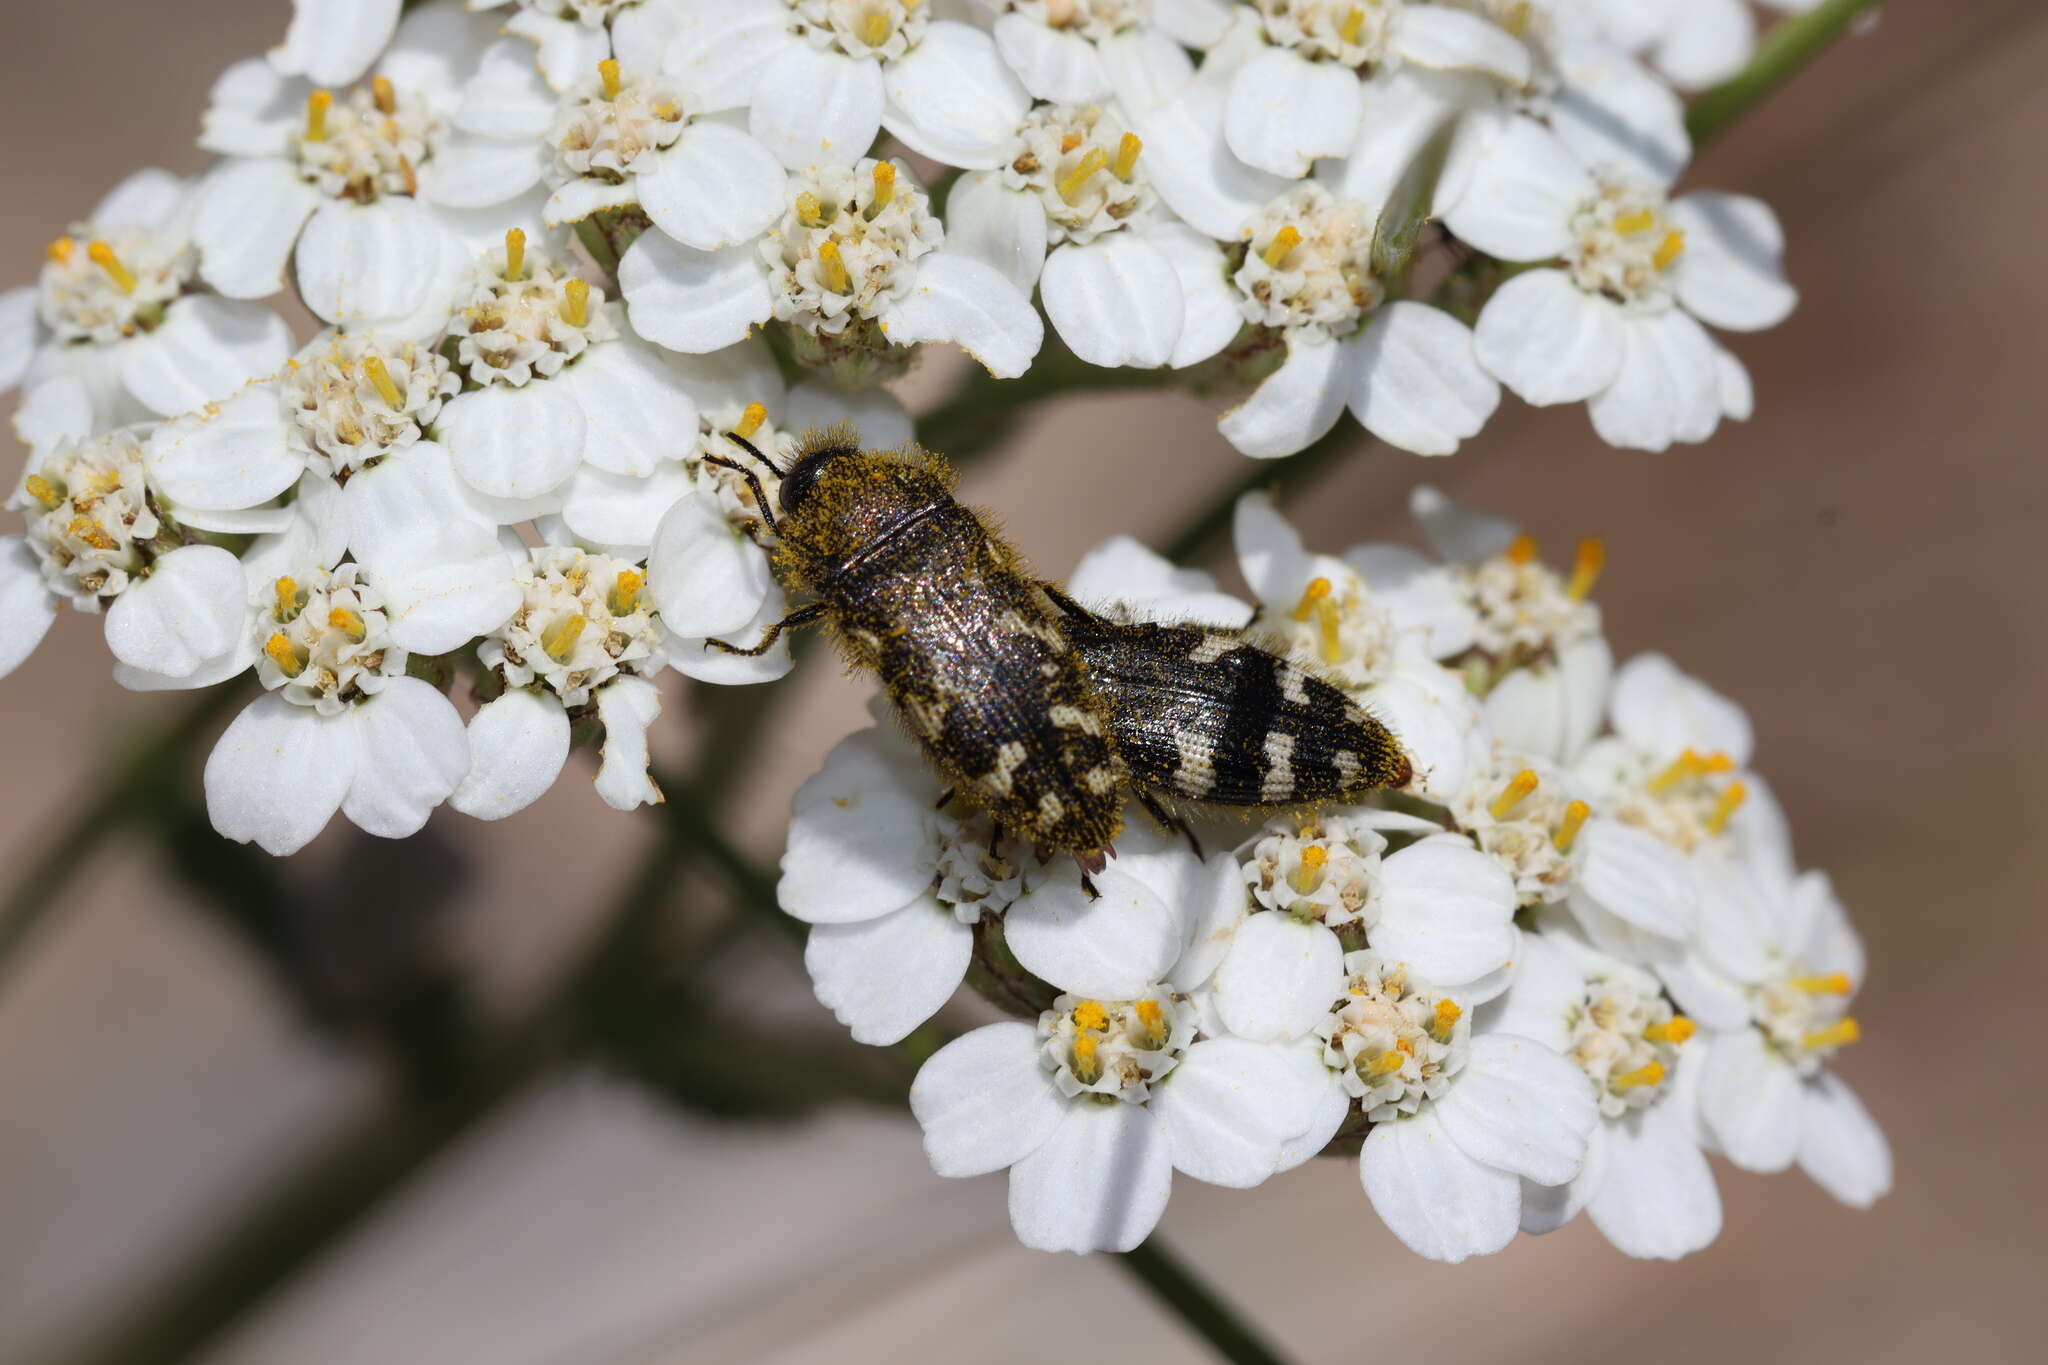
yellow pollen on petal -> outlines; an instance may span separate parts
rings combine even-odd
[[[1108,1021],[1107,1012],[1101,1004],[1093,1000],[1083,1000],[1072,1012],[1072,1017],[1078,1029],[1100,1032],[1106,1028]]]
[[[1534,537],[1526,533],[1522,533],[1515,536],[1506,550],[1507,557],[1514,565],[1525,566],[1534,562],[1538,553],[1538,544]]]
[[[1279,269],[1288,256],[1302,240],[1302,233],[1296,225],[1288,224],[1280,228],[1261,255],[1265,263],[1273,269]]]
[[[1539,785],[1539,777],[1533,770],[1524,768],[1516,774],[1489,806],[1489,813],[1496,819],[1506,819]]]
[[[372,79],[373,99],[378,110],[387,115],[396,113],[397,104],[395,88],[388,77],[378,75]]]
[[[1142,140],[1134,133],[1126,131],[1121,137],[1117,153],[1111,168],[1114,175],[1121,181],[1129,181],[1133,173],[1142,150]]]
[[[589,300],[590,285],[581,279],[572,279],[565,283],[563,293],[562,316],[569,325],[576,327],[586,326],[589,318]]]
[[[1696,1033],[1697,1027],[1693,1020],[1678,1014],[1666,1023],[1649,1025],[1642,1034],[1649,1041],[1657,1043],[1682,1044]]]
[[[1163,1010],[1157,1002],[1150,1000],[1136,1001],[1134,1007],[1148,1040],[1156,1050],[1167,1039],[1167,1028]]]
[[[1695,750],[1687,748],[1662,771],[1650,780],[1647,788],[1653,795],[1662,793],[1686,778],[1700,776],[1705,770],[1705,762]]]
[[[1672,230],[1665,235],[1654,254],[1653,261],[1657,269],[1661,270],[1669,268],[1683,252],[1685,243],[1685,233],[1681,230]]]
[[[306,661],[287,636],[282,633],[274,633],[268,637],[263,651],[287,677],[295,677],[304,670]]]
[[[365,357],[363,364],[364,372],[387,405],[395,411],[403,407],[404,395],[392,378],[387,367],[381,358],[373,354]]]
[[[75,243],[72,238],[65,236],[52,241],[47,248],[48,258],[60,264],[69,262],[75,249]]]
[[[1854,1016],[1847,1016],[1828,1028],[1805,1034],[1802,1040],[1803,1046],[1810,1050],[1844,1046],[1858,1042],[1860,1038],[1860,1027]]]
[[[1560,853],[1569,853],[1591,812],[1590,804],[1582,800],[1573,800],[1567,805],[1562,822],[1553,835],[1553,842]]]
[[[1338,36],[1344,44],[1355,44],[1361,35],[1366,17],[1363,8],[1353,5],[1347,11],[1338,28]]]
[[[353,642],[360,643],[367,637],[367,625],[362,616],[355,611],[342,607],[332,607],[328,615],[328,623],[329,627],[340,631]]]
[[[1793,977],[1790,983],[1796,988],[1809,994],[1846,996],[1853,992],[1852,982],[1846,973],[1837,972],[1829,974]]]
[[[1065,202],[1073,204],[1089,181],[1109,163],[1109,154],[1101,147],[1090,147],[1082,156],[1073,169],[1058,180],[1057,189]]]
[[[46,509],[54,509],[62,500],[62,496],[45,476],[38,474],[31,474],[24,481],[24,486],[27,492]]]
[[[1660,1084],[1666,1078],[1666,1070],[1662,1063],[1654,1060],[1641,1067],[1622,1075],[1610,1077],[1608,1084],[1611,1090],[1621,1092],[1640,1087]]]
[[[598,69],[606,100],[617,100],[622,88],[620,65],[616,59],[606,59],[598,62]]]
[[[303,604],[301,600],[299,586],[294,578],[287,576],[277,578],[273,586],[275,601],[274,614],[279,621],[288,621],[296,617]]]
[[[1656,226],[1656,214],[1648,209],[1642,209],[1635,212],[1617,217],[1613,222],[1614,229],[1620,233],[1633,235],[1649,231]]]
[[[67,527],[67,535],[99,550],[110,551],[118,549],[118,543],[97,521],[85,516],[75,516]]]
[[[1377,1079],[1399,1071],[1405,1064],[1408,1059],[1407,1055],[1397,1049],[1390,1049],[1373,1058],[1361,1068],[1362,1074],[1369,1079]]]
[[[317,89],[308,96],[306,108],[306,122],[303,140],[309,142],[323,142],[328,138],[327,117],[333,102],[333,93],[325,89]]]
[[[645,574],[638,570],[628,569],[617,573],[614,586],[607,599],[607,606],[614,616],[630,616],[639,610],[639,596],[645,584]]]
[[[862,27],[861,38],[864,43],[872,48],[877,48],[887,43],[893,33],[893,26],[888,16],[879,10],[867,14]]]
[[[763,403],[756,401],[748,404],[733,430],[743,438],[751,438],[765,423],[767,416],[767,409]]]
[[[123,264],[110,246],[102,241],[93,241],[87,249],[89,259],[103,270],[124,293],[132,293],[138,284],[136,276]]]
[[[887,161],[878,161],[873,168],[872,175],[873,191],[866,215],[870,220],[884,210],[894,197],[897,172],[895,165]]]
[[[828,240],[818,245],[817,252],[821,279],[827,289],[836,294],[851,294],[851,280],[843,262],[838,243]]]
[[[1450,1038],[1454,1027],[1463,1014],[1462,1008],[1450,999],[1441,999],[1436,1002],[1434,1016],[1430,1026],[1430,1034],[1437,1042],[1447,1042]]]
[[[794,202],[795,211],[800,222],[806,227],[815,228],[824,226],[828,220],[823,204],[813,192],[805,191],[798,194]]]
[[[1746,784],[1739,781],[1730,783],[1722,792],[1714,810],[1710,813],[1705,822],[1709,831],[1717,834],[1723,831],[1734,814],[1747,799],[1748,791]]]
[[[587,619],[579,614],[566,617],[541,632],[541,643],[547,654],[558,663],[567,663],[587,625]]]
[[[1326,598],[1317,603],[1316,610],[1320,639],[1320,655],[1324,663],[1333,665],[1341,662],[1345,656],[1341,640],[1341,618],[1336,603]]]
[[[507,230],[505,234],[506,265],[503,278],[508,281],[519,281],[525,276],[525,261],[526,235],[522,229],[514,227]]]
[[[1606,557],[1604,541],[1596,536],[1580,540],[1577,549],[1573,573],[1566,590],[1566,595],[1574,602],[1584,602],[1605,567]]]
[[[1306,622],[1314,611],[1317,603],[1331,595],[1333,587],[1329,579],[1322,577],[1317,577],[1308,584],[1292,613],[1292,619],[1298,622]]]

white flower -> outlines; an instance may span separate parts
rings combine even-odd
[[[1629,50],[1643,52],[1676,84],[1686,90],[1700,90],[1734,76],[1747,64],[1756,46],[1756,19],[1745,0],[1548,0],[1575,27],[1591,30]],[[1813,9],[1820,0],[1758,0],[1769,8],[1796,13]]]
[[[593,69],[596,63],[610,56],[612,45],[608,27],[620,13],[638,4],[640,0],[467,0],[471,10],[503,9],[508,3],[514,6],[513,13],[506,17],[504,31],[530,40],[537,45],[537,66],[552,87],[562,91]]]
[[[290,352],[292,341],[286,322],[259,305],[219,297],[204,290],[197,278],[199,258],[190,229],[196,186],[165,171],[148,168],[124,179],[83,219],[50,245],[38,284],[0,293],[0,390],[20,385],[31,390],[56,377],[76,377],[92,398],[98,429],[178,413],[230,394],[243,383],[271,373]]]
[[[1834,1056],[1861,1036],[1849,1005],[1865,971],[1863,947],[1824,874],[1810,872],[1794,877],[1758,858],[1710,857],[1707,904],[1698,938],[1684,961],[1661,971],[1676,1000],[1707,1030],[1699,1098],[1701,1117],[1717,1148],[1745,1170],[1781,1171],[1795,1161],[1836,1199],[1865,1208],[1891,1188],[1891,1154],[1882,1133],[1851,1089],[1828,1069]]]
[[[1192,75],[1192,64],[1181,47],[1205,48],[1222,37],[1233,13],[1229,0],[979,0],[982,9],[994,12],[992,31],[999,54],[1028,91],[1041,100],[1080,104],[1116,96],[1131,99]]]
[[[1580,1176],[1599,1114],[1585,1073],[1545,1044],[1474,1019],[1460,1001],[1370,950],[1345,955],[1339,1000],[1319,1029],[1335,1105],[1326,1101],[1310,1139],[1328,1139],[1354,1110],[1372,1125],[1359,1155],[1360,1179],[1376,1212],[1401,1241],[1420,1255],[1450,1263],[1499,1251],[1510,1242],[1521,1223],[1524,1185],[1563,1186]]]
[[[1578,1065],[1593,1085],[1602,1121],[1592,1129],[1585,1165],[1574,1180],[1555,1187],[1523,1186],[1522,1227],[1533,1234],[1556,1230],[1584,1210],[1610,1242],[1631,1256],[1674,1259],[1706,1247],[1719,1232],[1722,1216],[1718,1190],[1701,1149],[1694,1094],[1705,1051],[1691,1020],[1674,1012],[1655,977],[1584,944],[1564,922],[1548,918],[1541,933],[1523,934],[1510,990],[1486,1013],[1494,1027],[1541,1042]]]
[[[834,371],[850,387],[864,386],[880,372],[896,373],[917,341],[944,341],[959,345],[1001,378],[1024,373],[1042,341],[1043,325],[1024,293],[992,266],[942,246],[945,230],[909,171],[898,162],[863,160],[852,166],[824,164],[792,177],[780,222],[761,239],[712,252],[694,250],[658,233],[643,233],[623,257],[619,276],[634,326],[643,337],[674,350],[698,354],[733,345],[772,316],[788,324],[800,360]]]
[[[271,67],[281,75],[298,75],[324,86],[347,85],[361,78],[392,38],[397,29],[402,0],[293,0],[293,17],[282,45],[268,53]]]
[[[502,233],[507,216],[540,229],[531,204],[501,215],[485,230],[460,212],[477,201],[474,166],[455,176],[438,156],[462,120],[462,85],[476,70],[495,27],[445,2],[418,8],[404,19],[368,86],[340,92],[281,76],[260,61],[232,66],[215,85],[201,145],[228,158],[204,180],[192,219],[202,278],[230,298],[259,298],[281,289],[288,264],[302,297],[314,314],[331,323],[382,323],[420,337],[438,330],[469,250]],[[540,164],[543,150],[536,135],[495,169],[508,179]]]
[[[1509,119],[1491,142],[1473,151],[1457,199],[1442,211],[1445,224],[1462,239],[1504,261],[1556,262],[1509,278],[1486,304],[1473,335],[1479,363],[1529,403],[1540,405],[1587,400],[1595,430],[1612,445],[1653,450],[1710,436],[1724,416],[1747,417],[1751,396],[1746,372],[1700,325],[1750,331],[1774,326],[1791,311],[1797,296],[1779,272],[1783,236],[1768,206],[1747,197],[1701,192],[1670,200],[1659,185],[1587,171],[1555,135],[1526,119]]]

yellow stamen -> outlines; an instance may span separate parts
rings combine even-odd
[[[1681,230],[1672,230],[1664,236],[1653,257],[1654,265],[1660,270],[1667,269],[1683,253],[1685,242],[1685,233]]]
[[[99,523],[86,516],[75,516],[67,527],[68,535],[98,550],[111,551],[118,548],[118,544]]]
[[[343,632],[352,642],[360,643],[365,639],[368,626],[361,615],[349,609],[337,606],[330,609],[328,620],[329,627]]]
[[[1801,1041],[1808,1050],[1845,1046],[1860,1041],[1860,1027],[1854,1016],[1847,1016],[1828,1028],[1806,1034]]]
[[[1524,768],[1518,772],[1489,806],[1489,812],[1496,819],[1506,819],[1539,785],[1538,775],[1532,770]]]
[[[299,586],[293,578],[286,576],[276,579],[273,586],[275,598],[274,615],[279,622],[287,622],[295,618],[303,606]]]
[[[1085,1085],[1092,1084],[1101,1077],[1101,1068],[1097,1053],[1099,1045],[1097,1039],[1087,1034],[1080,1034],[1072,1041],[1073,1069],[1077,1078]]]
[[[1682,1044],[1695,1034],[1697,1027],[1693,1020],[1685,1016],[1675,1015],[1669,1022],[1661,1024],[1654,1024],[1645,1028],[1643,1036],[1651,1042],[1676,1044]]]
[[[1329,579],[1322,577],[1317,577],[1308,584],[1292,613],[1292,619],[1298,622],[1306,622],[1314,612],[1317,603],[1331,595],[1333,587]]]
[[[1366,1079],[1377,1079],[1399,1071],[1408,1059],[1406,1055],[1397,1049],[1390,1049],[1373,1058],[1360,1069]]]
[[[800,222],[805,226],[811,228],[822,227],[829,221],[822,203],[815,194],[805,191],[796,196],[795,209]]]
[[[1699,773],[1703,775],[1723,773],[1733,770],[1736,765],[1732,757],[1724,752],[1717,751],[1698,759]]]
[[[768,411],[763,403],[756,401],[748,404],[734,428],[735,432],[743,438],[751,438],[765,423]]]
[[[506,230],[505,239],[506,265],[503,278],[508,281],[519,281],[525,277],[525,262],[526,234],[518,226]]]
[[[1129,181],[1133,173],[1142,149],[1142,141],[1136,134],[1128,131],[1121,136],[1117,153],[1111,168],[1114,175],[1121,181]]]
[[[1520,0],[1511,7],[1500,24],[1512,35],[1518,37],[1526,36],[1534,22],[1534,9],[1529,0]]]
[[[1462,1008],[1450,999],[1441,999],[1436,1002],[1434,1017],[1430,1026],[1430,1034],[1437,1042],[1447,1042],[1450,1038],[1454,1027],[1463,1014]]]
[[[607,606],[614,616],[629,616],[639,610],[639,595],[645,584],[645,574],[638,570],[628,569],[617,573],[613,590],[608,596]]]
[[[1590,805],[1582,800],[1573,800],[1567,805],[1563,820],[1553,835],[1553,842],[1560,853],[1569,853],[1580,832],[1590,815]]]
[[[306,661],[299,653],[291,640],[282,633],[274,633],[267,639],[263,651],[287,677],[296,677],[303,671]]]
[[[872,48],[877,48],[887,43],[893,32],[893,27],[889,18],[884,12],[872,11],[865,17],[861,34],[862,41]]]
[[[1072,1010],[1072,1017],[1078,1029],[1100,1032],[1106,1029],[1108,1021],[1106,1010],[1101,1004],[1093,1000],[1084,1000]]]
[[[1709,831],[1717,834],[1723,831],[1733,815],[1745,801],[1748,794],[1746,784],[1740,781],[1730,783],[1722,792],[1715,808],[1707,818],[1706,825]]]
[[[317,89],[308,96],[306,110],[306,125],[302,140],[310,142],[322,142],[328,138],[327,116],[333,102],[333,93],[325,89]]]
[[[897,171],[893,163],[879,160],[872,169],[873,191],[866,215],[871,219],[886,208],[894,196]]]
[[[606,99],[615,101],[621,92],[622,86],[619,61],[612,59],[599,61],[598,68]]]
[[[1573,574],[1566,589],[1566,595],[1574,602],[1584,602],[1605,566],[1605,549],[1603,539],[1590,537],[1579,542],[1575,559]]]
[[[387,405],[395,411],[403,407],[404,395],[392,378],[387,367],[381,358],[373,354],[365,357],[363,364],[364,372]]]
[[[1693,749],[1687,748],[1662,771],[1648,782],[1648,789],[1653,795],[1662,793],[1686,778],[1699,776],[1706,771],[1706,761]]]
[[[1647,208],[1635,212],[1617,217],[1613,222],[1614,229],[1620,233],[1632,235],[1648,231],[1655,227],[1657,219],[1655,213]]]
[[[1082,156],[1073,169],[1058,181],[1057,188],[1062,198],[1069,204],[1074,203],[1090,179],[1109,163],[1109,154],[1100,147],[1091,147]]]
[[[575,327],[585,326],[589,318],[589,299],[590,285],[581,279],[571,279],[565,283],[563,293],[562,316],[566,322]]]
[[[1321,884],[1322,872],[1328,860],[1328,851],[1322,845],[1310,845],[1302,850],[1299,867],[1288,879],[1295,890],[1304,895],[1311,893]]]
[[[1609,1078],[1609,1088],[1614,1091],[1621,1092],[1640,1087],[1657,1085],[1665,1079],[1666,1070],[1662,1063],[1654,1060],[1633,1071]]]
[[[76,246],[72,238],[65,236],[52,241],[47,248],[47,253],[50,259],[61,264],[69,262]]]
[[[1506,552],[1508,558],[1514,565],[1525,566],[1534,562],[1538,553],[1538,544],[1534,537],[1526,533],[1520,533],[1513,538]]]
[[[544,630],[541,635],[541,643],[547,654],[558,663],[566,663],[573,652],[587,624],[586,618],[579,614],[566,617]]]
[[[839,246],[835,241],[827,240],[818,245],[817,254],[822,282],[830,292],[838,294],[851,294],[851,280],[842,260]]]
[[[56,488],[44,475],[32,474],[25,479],[24,484],[26,491],[46,509],[53,509],[63,500]]]
[[[1355,44],[1361,35],[1366,15],[1363,9],[1357,6],[1352,6],[1347,11],[1339,26],[1338,33],[1341,42],[1345,44]]]
[[[1279,230],[1262,253],[1262,258],[1269,267],[1279,269],[1288,256],[1302,240],[1302,234],[1297,226],[1288,223]]]
[[[137,278],[119,259],[111,247],[103,241],[93,241],[88,248],[88,256],[92,263],[102,268],[124,293],[132,293],[137,286]]]
[[[1846,973],[1836,972],[1831,974],[1793,977],[1790,983],[1796,988],[1807,993],[1821,995],[1849,995],[1854,987]]]
[[[1336,603],[1326,598],[1318,603],[1316,607],[1320,639],[1320,655],[1324,663],[1332,665],[1342,662],[1344,653],[1341,637],[1341,617]]]
[[[1155,1049],[1166,1041],[1167,1029],[1163,1011],[1157,1002],[1150,1000],[1136,1001],[1134,1006],[1149,1041]]]
[[[372,79],[372,87],[374,102],[379,111],[387,115],[395,114],[397,103],[395,89],[389,78],[379,75]]]

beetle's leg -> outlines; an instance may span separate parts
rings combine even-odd
[[[1166,809],[1149,792],[1139,789],[1134,793],[1141,807],[1166,830],[1178,833],[1186,839],[1192,851],[1198,859],[1205,857],[1201,844],[1184,819]]]
[[[785,630],[811,621],[824,614],[827,608],[824,603],[812,603],[789,613],[769,626],[762,638],[755,646],[748,648],[739,647],[717,639],[706,639],[703,643],[706,648],[744,657],[756,657],[766,652]]]
[[[1099,619],[1095,614],[1077,602],[1058,584],[1048,581],[1042,581],[1039,585],[1051,601],[1063,614],[1080,619],[1089,620]]]
[[[738,473],[746,482],[755,499],[759,513],[771,533],[780,534],[772,507],[758,477],[750,468],[720,456],[705,455],[702,462]]]

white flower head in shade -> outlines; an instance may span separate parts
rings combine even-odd
[[[288,442],[309,469],[342,479],[414,444],[433,426],[447,400],[459,392],[462,382],[440,351],[412,341],[361,334],[328,333],[301,352],[277,379],[278,396],[289,419]]]
[[[1587,170],[1556,135],[1527,119],[1513,119],[1487,143],[1476,139],[1454,200],[1442,209],[1444,221],[1460,238],[1505,261],[1556,262],[1515,275],[1487,301],[1474,332],[1479,364],[1524,399],[1537,406],[1586,400],[1596,432],[1612,445],[1652,450],[1708,438],[1724,417],[1747,418],[1752,400],[1747,374],[1701,325],[1744,331],[1771,328],[1789,314],[1797,297],[1780,272],[1783,235],[1771,210],[1756,199],[1700,191],[1671,200],[1657,183]]]
[[[1497,747],[1491,766],[1459,793],[1449,809],[1459,828],[1471,835],[1484,853],[1496,860],[1512,879],[1521,905],[1536,905],[1562,898],[1575,878],[1585,853],[1573,856],[1592,806],[1575,796],[1561,775],[1536,758]]]
[[[96,614],[146,572],[164,537],[175,543],[177,528],[166,521],[151,487],[142,454],[147,429],[121,428],[95,439],[64,440],[33,465],[9,505],[25,513],[27,545],[35,552],[48,591],[80,610]]]
[[[332,570],[309,574],[303,581],[287,576],[274,580],[265,609],[256,615],[260,649],[255,668],[263,685],[297,706],[311,707],[326,718],[340,715],[350,704],[381,691],[389,679],[405,675],[408,653],[390,638],[390,619],[384,598],[357,563],[346,563]]]
[[[205,291],[197,277],[199,257],[190,232],[194,186],[166,171],[150,169],[134,173],[115,187],[88,216],[50,244],[37,285],[0,293],[0,390],[19,384],[32,391],[55,377],[74,376],[92,397],[97,429],[180,412],[232,393],[241,384],[272,372],[289,353],[292,342],[286,323],[259,305],[223,299]]]
[[[1141,1105],[1182,1060],[1197,1031],[1195,1011],[1162,986],[1134,1000],[1104,1002],[1064,993],[1038,1019],[1044,1066],[1060,1093],[1070,1099],[1086,1094]]]
[[[760,245],[776,317],[814,336],[840,334],[856,324],[874,321],[885,309],[906,297],[914,286],[916,261],[939,248],[945,232],[927,197],[899,162],[866,161],[854,165],[817,167],[796,178],[798,185],[776,229]]]

